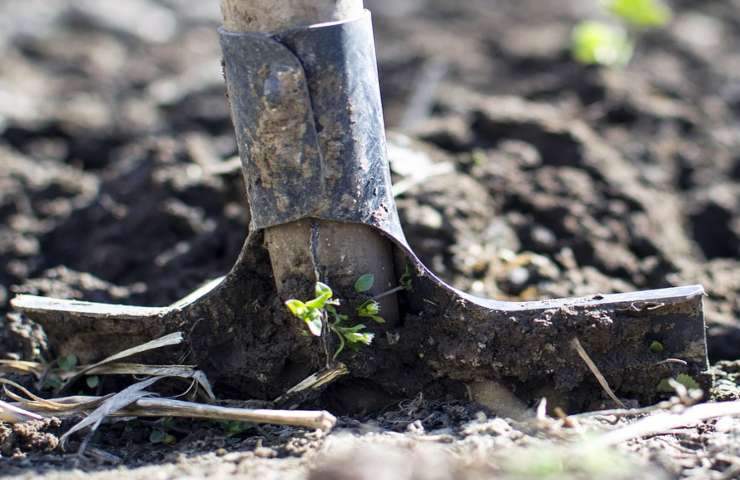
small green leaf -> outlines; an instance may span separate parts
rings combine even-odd
[[[44,381],[44,388],[50,389],[54,389],[54,390],[59,388],[65,383],[56,375],[50,374]]]
[[[284,303],[294,316],[298,318],[302,318],[306,316],[308,312],[307,306],[303,302],[294,299],[290,299]]]
[[[370,291],[374,285],[375,279],[374,275],[372,273],[368,273],[363,275],[358,278],[354,285],[354,290],[358,293],[364,293]]]
[[[311,310],[309,315],[304,318],[304,321],[308,327],[312,335],[319,337],[322,335],[323,324],[321,311],[316,310]]]
[[[608,8],[611,13],[626,22],[640,28],[662,27],[672,18],[671,10],[663,3],[657,0],[610,0],[608,3]]]
[[[578,61],[585,64],[595,64],[609,66],[622,66],[628,64],[633,52],[633,46],[624,30],[604,23],[592,21],[584,21],[575,27],[572,34],[572,55]]]
[[[368,300],[358,307],[357,312],[360,317],[371,317],[380,313],[380,306],[378,302],[374,300]]]
[[[97,388],[100,382],[100,380],[98,376],[90,376],[86,378],[86,383],[88,387],[92,389]]]
[[[163,443],[167,445],[174,445],[177,441],[176,437],[172,434],[166,433],[162,443]]]
[[[223,421],[222,424],[225,432],[228,437],[236,436],[250,429],[252,425],[250,423],[237,421]]]
[[[347,343],[351,345],[358,344],[370,345],[374,338],[374,334],[366,332],[365,333],[355,332],[349,332],[344,335]]]
[[[58,364],[61,369],[67,372],[74,370],[77,365],[78,361],[76,355],[72,354],[62,357],[58,360]]]
[[[676,376],[675,381],[679,383],[685,387],[689,390],[693,390],[702,389],[698,383],[694,378],[687,374],[681,373]],[[657,386],[657,391],[664,393],[672,393],[676,390],[671,386],[669,377],[661,380]]]
[[[167,434],[162,430],[156,429],[158,430],[153,430],[150,434],[149,439],[150,443],[155,444],[163,443],[165,441]]]
[[[333,292],[331,288],[327,285],[321,282],[317,282],[315,286],[315,293],[316,297],[320,297],[328,294],[328,298],[331,298],[333,296]]]
[[[331,297],[331,292],[325,292],[314,299],[309,301],[305,305],[310,309],[324,309]]]
[[[651,343],[649,348],[651,352],[656,353],[660,353],[664,351],[664,347],[662,343],[656,340]]]
[[[385,324],[386,322],[383,318],[377,315],[372,315],[370,318],[374,321],[379,324]]]

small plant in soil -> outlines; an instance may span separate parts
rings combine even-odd
[[[341,313],[336,309],[342,304],[339,300],[335,298],[332,290],[329,286],[321,282],[317,282],[315,288],[315,298],[304,302],[296,299],[291,299],[285,302],[286,306],[295,317],[303,321],[312,335],[322,337],[325,330],[333,332],[340,343],[332,356],[332,361],[336,360],[345,348],[357,349],[371,344],[375,335],[367,331],[367,326],[363,324],[349,325],[349,315]],[[381,306],[373,299],[369,299],[356,307],[355,312],[359,318],[369,318],[378,323],[384,323],[384,319],[379,316]],[[357,293],[364,293],[370,290],[374,283],[374,276],[369,273],[360,277],[355,283],[354,288]]]
[[[671,10],[659,0],[605,0],[605,6],[614,22],[583,21],[574,28],[572,35],[572,56],[581,63],[607,66],[612,67],[626,65],[632,57],[637,40],[642,32],[648,29],[661,27],[667,24],[671,17]]]

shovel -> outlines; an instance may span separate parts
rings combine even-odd
[[[206,371],[218,390],[242,398],[275,399],[306,378],[320,378],[326,401],[334,400],[351,409],[369,409],[422,392],[429,396],[479,398],[484,392],[500,388],[529,403],[547,396],[571,411],[584,409],[606,397],[653,403],[668,378],[691,378],[701,382],[708,367],[701,285],[531,302],[508,302],[478,298],[448,286],[420,262],[405,239],[391,190],[370,14],[359,0],[223,0],[224,27],[220,31],[228,95],[247,188],[252,225],[241,255],[228,275],[212,282],[173,305],[161,308],[100,304],[23,295],[12,299],[13,307],[42,325],[56,354],[74,354],[88,362],[176,330],[186,332],[186,348],[169,354],[172,361],[184,353]],[[331,286],[347,307],[372,297],[379,302],[385,323],[365,326],[375,335],[372,345],[331,358],[337,342],[325,329],[320,338],[306,335],[305,326],[289,315],[282,302],[291,298],[310,298],[317,281]],[[375,279],[360,295],[352,286],[359,276]]]

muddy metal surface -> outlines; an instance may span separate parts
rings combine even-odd
[[[566,54],[570,27],[581,18],[599,15],[596,0],[560,2],[467,0],[367,1],[374,12],[387,126],[406,135],[391,134],[390,152],[400,214],[411,245],[429,267],[454,286],[482,296],[524,300],[702,283],[708,291],[705,306],[711,362],[740,358],[740,13],[738,2],[675,1],[676,17],[668,29],[646,35],[631,66],[619,72],[575,65]],[[231,267],[247,234],[248,214],[242,206],[243,187],[221,73],[215,5],[174,0],[128,0],[119,6],[97,1],[5,0],[0,9],[0,315],[8,312],[8,296],[20,292],[141,305],[167,305]],[[101,452],[84,460],[41,451],[54,445],[59,425],[30,426],[16,433],[0,425],[1,475],[35,478],[38,470],[67,478],[118,477],[123,469],[136,478],[259,476],[282,478],[312,478],[432,478],[441,472],[465,478],[532,474],[531,465],[554,466],[547,439],[570,435],[495,417],[483,406],[411,398],[379,414],[343,419],[337,432],[329,436],[270,427],[234,433],[219,425],[197,422],[168,425],[178,442],[171,446],[150,444],[149,433],[160,425],[144,422],[107,425],[92,443]],[[733,478],[740,439],[739,422],[723,421],[629,444],[620,450],[639,452],[627,458],[599,458],[598,464],[615,467],[594,473],[587,458],[564,467],[582,478],[635,478],[628,465],[669,478]],[[10,314],[0,332],[1,355],[29,355],[35,331]],[[737,398],[737,364],[726,363],[721,388],[723,399]],[[26,342],[7,339],[11,328],[28,336]],[[420,180],[417,172],[437,173]],[[586,429],[602,425],[583,421]]]

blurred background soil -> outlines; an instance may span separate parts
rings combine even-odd
[[[525,300],[702,283],[708,292],[705,304],[711,361],[740,358],[740,0],[674,0],[675,17],[667,28],[643,34],[628,68],[612,70],[579,65],[569,55],[570,31],[577,21],[602,17],[598,0],[543,1],[538,0],[365,0],[374,15],[382,89],[399,210],[410,243],[425,263],[452,285],[482,296]],[[8,299],[16,292],[154,306],[170,304],[211,278],[225,274],[235,261],[248,230],[249,215],[241,201],[244,194],[222,78],[217,33],[219,14],[216,1],[158,0],[3,0],[0,4],[0,314],[0,355],[25,355],[28,345],[7,339],[8,330],[30,333],[22,318],[9,313]]]

